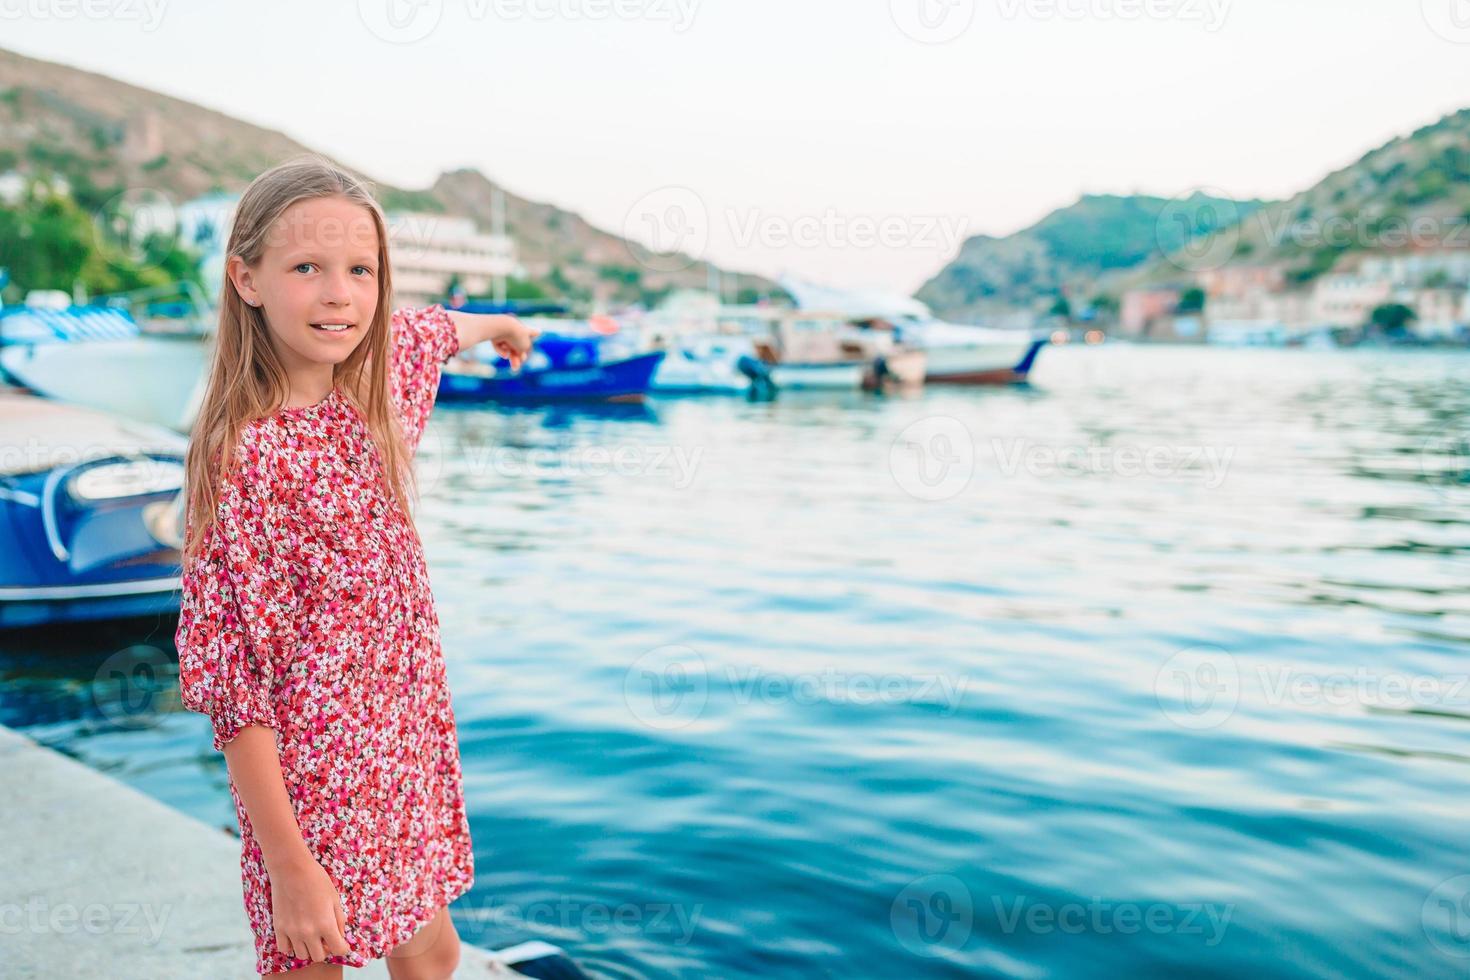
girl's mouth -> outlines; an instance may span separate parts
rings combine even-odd
[[[355,324],[342,322],[311,323],[310,325],[313,329],[321,332],[334,333],[345,333],[352,329]]]

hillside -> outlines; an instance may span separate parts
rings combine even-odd
[[[1180,200],[1148,196],[1086,195],[1068,207],[1050,213],[1034,225],[1005,237],[980,235],[967,239],[956,258],[915,294],[942,316],[963,319],[1000,311],[1049,305],[1060,293],[1085,302],[1100,276],[1139,268],[1184,245],[1191,235],[1207,233],[1223,220],[1254,212],[1264,202],[1227,200],[1198,195]]]
[[[1214,266],[1224,262],[1285,265],[1289,280],[1304,284],[1353,254],[1374,251],[1453,249],[1470,250],[1470,109],[1463,109],[1405,136],[1395,138],[1293,197],[1243,217],[1238,226],[1223,233],[1204,259],[1175,256],[1150,268],[1147,280],[1177,279],[1180,269],[1198,268],[1202,261]]]
[[[67,180],[80,207],[91,214],[102,214],[125,190],[157,189],[177,203],[214,190],[239,191],[258,173],[291,156],[314,151],[282,134],[191,103],[97,74],[0,50],[0,172],[13,168],[62,174]],[[576,214],[505,191],[507,230],[515,240],[531,281],[553,295],[581,300],[594,296],[618,303],[646,299],[672,287],[705,287],[709,266],[698,261],[674,272],[656,272],[639,263],[640,247],[595,227]],[[428,189],[402,189],[357,172],[372,183],[384,207],[465,213],[489,230],[493,182],[476,170],[446,172]],[[737,278],[741,290],[780,291],[771,281],[744,273]],[[649,263],[661,269],[684,265],[682,261]]]

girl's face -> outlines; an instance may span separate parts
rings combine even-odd
[[[376,312],[379,290],[379,244],[376,225],[369,211],[362,205],[336,196],[298,201],[283,212],[267,236],[267,244],[256,267],[247,266],[238,256],[229,259],[229,274],[243,300],[264,310],[273,345],[289,373],[327,370],[344,360],[364,338]],[[344,323],[346,328],[328,329]]]

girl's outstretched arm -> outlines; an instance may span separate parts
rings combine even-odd
[[[527,325],[514,316],[503,314],[475,314],[452,310],[446,310],[457,331],[460,351],[466,351],[472,346],[487,341],[491,341],[497,353],[511,361],[512,369],[519,369],[525,358],[530,352],[535,337],[539,335],[539,329]]]
[[[263,855],[271,885],[273,921],[277,945],[284,953],[321,962],[329,955],[346,955],[350,951],[344,935],[346,914],[334,884],[306,846],[286,790],[273,731],[266,726],[252,725],[243,728],[223,749],[231,777]]]

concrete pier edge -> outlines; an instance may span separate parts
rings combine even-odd
[[[255,953],[241,894],[238,838],[189,816],[6,727],[0,725],[0,767],[8,796],[0,817],[0,980],[57,980],[61,978],[255,980]],[[465,943],[457,978],[519,977],[486,951]],[[379,980],[388,976],[383,960],[362,969],[344,968],[344,977]]]

